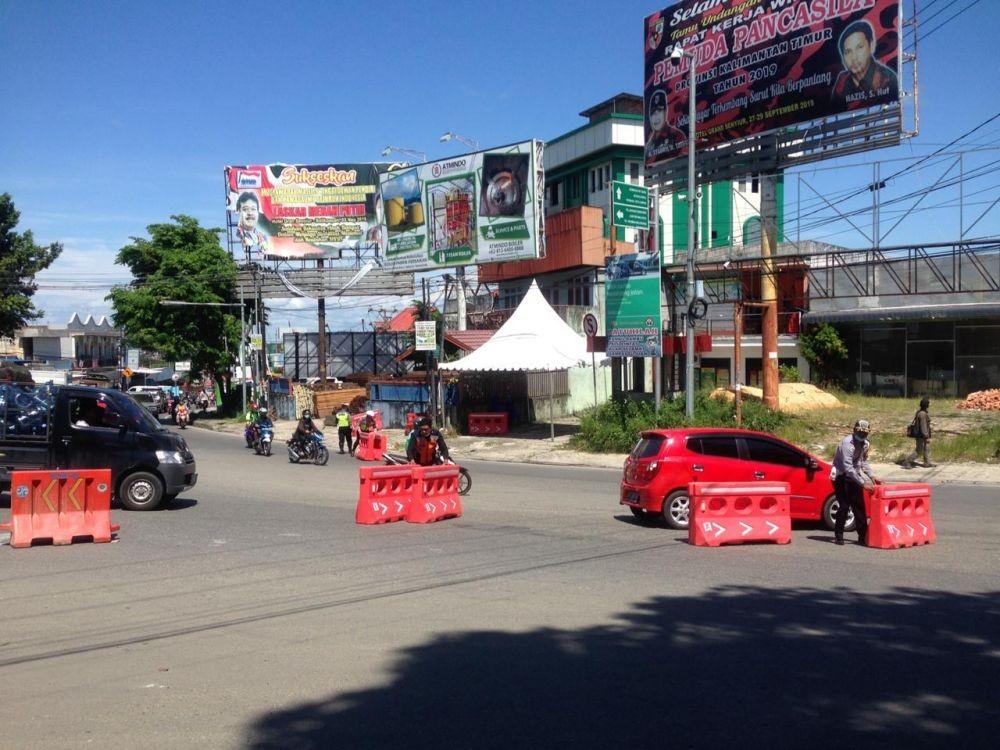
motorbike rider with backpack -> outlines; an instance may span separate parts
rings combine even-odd
[[[451,460],[443,435],[438,430],[433,428],[432,420],[426,416],[418,421],[416,427],[410,434],[406,448],[407,459],[411,463],[423,466],[430,466]]]

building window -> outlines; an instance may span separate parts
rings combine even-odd
[[[591,307],[592,303],[592,292],[589,277],[581,277],[570,281],[567,292],[567,304],[571,305]]]
[[[548,197],[548,206],[557,206],[559,203],[559,183],[553,183],[547,187]]]
[[[751,183],[751,192],[755,194],[759,192],[759,179],[757,176],[753,176]]]
[[[609,185],[611,181],[611,169],[610,165],[604,165],[604,182]]]
[[[632,182],[638,184],[640,177],[640,166],[638,162],[631,162],[629,166],[630,173],[630,178]]]

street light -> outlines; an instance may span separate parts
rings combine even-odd
[[[440,142],[448,142],[454,140],[470,147],[475,151],[480,151],[480,146],[479,142],[472,139],[450,131],[443,134],[440,138]]]
[[[687,198],[688,207],[687,268],[687,287],[688,313],[686,317],[685,376],[685,412],[688,417],[694,416],[694,330],[695,321],[693,316],[695,293],[695,264],[696,198],[695,140],[696,134],[696,55],[680,46],[675,46],[669,56],[674,64],[679,64],[684,56],[690,61],[689,82],[688,167]]]
[[[427,162],[427,154],[417,150],[397,146],[387,145],[381,152],[382,157],[389,157],[394,152],[396,152],[414,158],[419,158],[421,162]]]
[[[239,364],[242,396],[242,404],[244,414],[247,407],[244,346],[246,341],[246,325],[244,313],[243,289],[241,284],[240,289],[241,302],[237,303],[211,302],[195,302],[175,300],[160,300],[159,305],[166,307],[240,307],[241,329],[239,355],[240,360]]]

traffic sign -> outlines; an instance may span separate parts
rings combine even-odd
[[[588,313],[583,317],[583,327],[585,334],[589,337],[593,337],[597,335],[598,331],[598,321],[595,315]]]
[[[134,374],[132,369],[128,367],[127,367],[123,370],[123,374],[126,379],[131,378]]]
[[[632,185],[624,182],[612,181],[612,223],[617,226],[644,229],[649,229],[649,189],[642,186]]]

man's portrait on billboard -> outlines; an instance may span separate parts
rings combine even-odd
[[[876,42],[874,29],[867,21],[859,20],[851,23],[843,30],[838,41],[840,56],[844,69],[838,76],[834,85],[832,95],[833,100],[844,105],[849,109],[858,108],[899,99],[899,85],[896,73],[876,60],[874,56]]]
[[[245,190],[238,198],[236,204],[236,210],[239,218],[237,228],[237,234],[248,255],[254,252],[265,253],[267,249],[267,238],[258,228],[260,209],[258,198],[254,193]]]
[[[667,116],[667,97],[663,90],[656,90],[650,99],[648,110],[648,120],[651,132],[646,144],[647,155],[657,156],[660,148],[666,144],[666,150],[681,147],[686,141],[686,134],[669,123]]]

